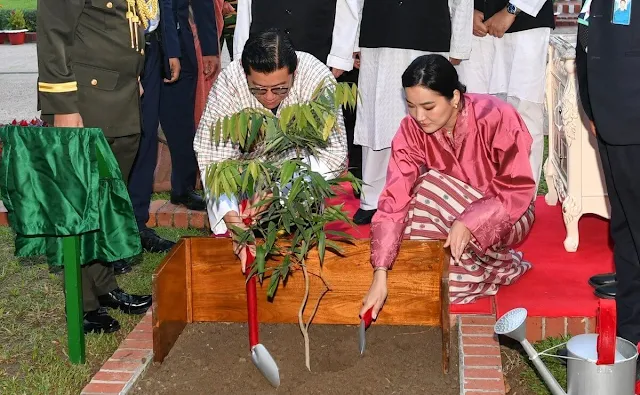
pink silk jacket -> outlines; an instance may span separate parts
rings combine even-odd
[[[474,238],[484,251],[504,238],[518,219],[523,215],[535,197],[536,188],[529,160],[532,139],[523,120],[512,105],[490,95],[474,94],[464,94],[464,107],[458,116],[452,138],[442,130],[429,135],[423,131],[411,115],[404,118],[392,142],[392,152],[388,167],[386,185],[379,199],[377,212],[373,217],[371,229],[371,263],[374,268],[381,267],[392,268],[398,252],[403,235],[413,189],[419,176],[429,170],[433,169],[462,181],[482,192],[484,197],[472,203],[458,218],[471,232]]]

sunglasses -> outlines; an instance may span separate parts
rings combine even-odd
[[[275,95],[283,95],[287,94],[290,88],[288,87],[263,88],[259,88],[254,87],[250,88],[249,87],[250,92],[254,95],[258,96],[262,96],[266,94],[266,93],[270,91]]]

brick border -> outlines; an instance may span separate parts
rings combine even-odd
[[[557,337],[590,333],[595,333],[596,317],[534,317],[527,317],[526,327],[527,339],[531,343],[539,341],[549,337]]]
[[[119,347],[82,390],[81,395],[125,395],[132,389],[137,381],[145,372],[148,366],[152,363],[153,353],[152,313],[150,309],[142,319],[119,346]]]
[[[149,210],[149,220],[146,226],[153,227],[159,226],[164,227],[183,228],[210,229],[209,224],[208,216],[206,211],[195,211],[189,210],[182,206],[175,205],[166,200],[156,200],[151,202]]]
[[[459,330],[458,335],[460,363],[460,395],[506,395],[499,342],[494,332],[495,316],[489,315],[466,315],[458,317]]]

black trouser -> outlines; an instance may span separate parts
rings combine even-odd
[[[610,145],[598,138],[598,143],[611,209],[610,233],[614,243],[614,257],[618,283],[616,296],[618,336],[626,339],[635,344],[640,341],[640,191],[640,145]]]
[[[356,108],[352,110],[343,107],[343,112],[346,131],[347,136],[349,164],[350,170],[355,177],[360,178],[362,177],[362,150],[361,146],[354,146],[353,142],[354,140],[354,131],[356,119]],[[345,73],[338,78],[338,82],[349,82],[357,84],[359,71],[358,69],[354,69],[351,71]]]

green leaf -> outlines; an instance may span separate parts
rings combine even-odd
[[[230,126],[230,118],[226,116],[225,116],[223,120],[222,131],[223,135],[222,136],[222,140],[225,142],[231,140],[232,143],[236,143],[236,142],[231,135]]]
[[[247,148],[246,144],[247,140],[248,124],[248,114],[245,112],[241,112],[238,117],[236,125],[236,132],[238,136],[239,141],[242,148]]]
[[[271,276],[270,282],[268,287],[267,294],[268,298],[273,298],[274,295],[280,282],[281,277],[279,268],[276,268],[273,272]]]
[[[314,130],[318,129],[317,123],[311,111],[311,107],[306,105],[302,107],[302,108],[304,115],[309,124],[311,125]]]
[[[331,133],[334,126],[336,120],[336,116],[332,114],[328,114],[326,119],[325,122],[322,134],[323,139],[326,141],[329,137]]]
[[[265,271],[265,265],[266,249],[264,245],[259,245],[257,246],[256,247],[256,255],[254,264],[256,265],[259,274],[263,274]]]
[[[284,187],[286,185],[289,183],[297,167],[295,162],[291,161],[286,161],[282,166],[280,176],[280,185]]]
[[[353,239],[353,236],[345,232],[332,230],[327,230],[324,232],[328,235],[333,235],[343,239]]]
[[[321,266],[324,264],[326,240],[326,236],[324,232],[320,230],[317,234],[318,243],[317,247],[319,255],[320,265]]]

